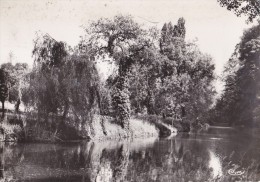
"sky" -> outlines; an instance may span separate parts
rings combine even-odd
[[[88,25],[90,21],[96,20],[102,17],[111,18],[118,14],[132,15],[136,21],[147,26],[157,26],[160,30],[165,22],[172,22],[174,25],[181,16],[186,20],[186,40],[197,40],[200,50],[204,53],[208,53],[213,57],[216,68],[216,74],[221,75],[223,67],[233,52],[235,47],[243,33],[243,30],[251,26],[245,22],[246,17],[237,17],[235,14],[220,6],[217,0],[40,0],[0,0],[0,64],[6,62],[10,61],[10,52],[13,55],[12,62],[25,62],[32,66],[33,61],[32,57],[33,41],[36,31],[50,34],[54,38],[59,41],[64,41],[73,46],[77,45],[80,39],[80,35],[84,34],[82,27]],[[105,64],[99,68],[105,73],[108,68]],[[217,91],[221,90],[222,86],[218,82]]]

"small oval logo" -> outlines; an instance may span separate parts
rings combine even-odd
[[[235,165],[235,167],[228,170],[228,174],[234,176],[239,176],[244,174],[245,172],[245,170],[243,169],[239,169],[238,171],[239,166],[237,165]]]

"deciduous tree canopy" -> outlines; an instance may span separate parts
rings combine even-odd
[[[254,19],[259,18],[260,14],[260,1],[258,0],[218,0],[218,1],[222,7],[227,7],[227,9],[232,11],[238,16],[244,15],[248,17],[248,21],[252,22]]]
[[[245,31],[243,36],[240,42],[237,46],[233,55],[229,61],[226,67],[226,76],[225,80],[226,84],[223,96],[221,98],[218,102],[216,106],[216,115],[219,116],[219,119],[235,125],[250,125],[254,123],[259,123],[259,107],[260,71],[260,62],[259,64],[260,56],[260,27],[259,22],[257,25]]]

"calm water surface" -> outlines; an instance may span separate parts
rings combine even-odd
[[[67,182],[72,181],[76,182],[113,181],[143,181],[148,182],[153,181],[164,182],[171,181],[175,182],[182,181],[260,181],[260,138],[247,132],[247,134],[237,129],[210,128],[210,130],[192,134],[178,134],[177,136],[165,139],[147,139],[119,142],[103,142],[101,143],[87,142],[68,144],[6,144],[0,143],[0,166],[3,170],[0,171],[0,181],[13,181],[60,182],[58,181]]]

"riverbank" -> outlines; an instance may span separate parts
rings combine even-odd
[[[91,117],[91,121],[83,124],[77,124],[76,121],[68,118],[66,120],[61,126],[57,119],[56,123],[51,123],[46,126],[46,122],[42,122],[31,118],[27,120],[24,116],[12,114],[9,113],[7,117],[1,122],[0,127],[1,131],[0,134],[0,141],[13,142],[17,141],[20,142],[45,142],[49,143],[64,142],[68,142],[78,140],[90,140],[94,141],[117,140],[121,140],[129,138],[131,139],[135,138],[166,137],[177,133],[178,129],[172,125],[168,124],[160,118],[155,116],[135,116],[130,119],[129,123],[130,123],[128,132],[117,123],[114,118],[105,116],[98,115],[94,115]],[[56,128],[58,124],[59,128]]]

